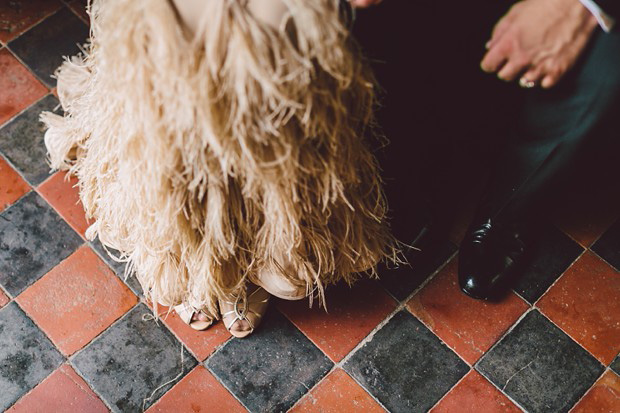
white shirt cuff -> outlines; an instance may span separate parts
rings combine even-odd
[[[600,26],[605,32],[609,32],[613,27],[616,21],[612,17],[607,14],[592,0],[579,0],[594,16],[597,20]]]

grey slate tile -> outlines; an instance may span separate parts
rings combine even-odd
[[[397,314],[345,363],[344,368],[388,409],[392,412],[425,412],[450,390],[470,369],[463,361],[423,324],[411,314],[403,310]]]
[[[130,274],[126,280],[124,276],[124,273],[127,263],[115,261],[112,257],[110,257],[97,237],[94,241],[90,242],[91,246],[95,251],[106,263],[113,271],[134,293],[140,297],[143,297],[143,291],[141,286],[135,275],[136,274]],[[118,256],[118,251],[112,248],[108,248],[113,255]]]
[[[49,94],[0,129],[0,150],[25,178],[31,185],[36,186],[50,176],[50,168],[47,162],[47,151],[44,142],[44,125],[39,120],[39,116],[42,111],[52,111],[59,103],[55,96]]]
[[[594,252],[610,264],[620,271],[620,218],[597,240],[591,248]]]
[[[32,191],[0,214],[0,283],[11,295],[16,296],[76,250],[84,241],[73,230],[36,192]]]
[[[181,376],[160,389],[145,404],[145,408],[151,405],[194,367],[199,363],[181,344],[161,322],[158,326],[155,321],[142,319],[143,314],[152,314],[151,310],[141,302],[82,350],[75,355],[71,362],[77,370],[114,411],[125,412],[141,412],[143,399],[148,398],[155,389],[166,382],[173,379],[182,372]],[[181,350],[183,354],[183,363],[181,363]]]
[[[22,396],[29,391],[50,374],[64,362],[64,358],[45,335],[32,321],[15,302],[11,302],[0,310],[0,411],[3,411],[13,404]]]
[[[617,374],[620,375],[620,353],[619,353],[612,362],[609,367]]]
[[[599,377],[604,368],[596,359],[535,309],[526,315],[502,340],[478,361],[476,368],[499,388],[528,411],[533,413],[544,412],[568,412],[572,407]]]
[[[272,307],[268,311],[259,329],[251,335],[243,339],[233,339],[206,361],[206,365],[217,378],[252,412],[285,412],[324,376],[334,364],[290,322]]]
[[[562,232],[550,225],[542,228],[535,241],[529,244],[529,258],[513,289],[531,304],[537,301],[548,288],[555,282],[583,251],[584,249]]]
[[[380,284],[395,298],[400,301],[405,299],[428,278],[433,274],[444,264],[445,264],[456,251],[457,247],[449,241],[443,241],[430,246],[427,251],[423,251],[415,252],[411,254],[414,258],[407,257],[411,262],[411,266],[402,266],[392,269],[380,266]]]
[[[56,86],[56,79],[51,77],[55,70],[63,62],[63,56],[72,56],[80,52],[78,45],[86,42],[89,33],[88,26],[65,6],[55,13],[8,44],[9,48],[50,88]]]

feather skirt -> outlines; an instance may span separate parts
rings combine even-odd
[[[78,177],[80,197],[88,218],[94,219],[85,236],[92,241],[97,235],[104,246],[119,250],[118,260],[129,262],[124,276],[135,273],[150,303],[171,306],[185,302],[218,318],[218,298],[238,291],[261,270],[274,271],[323,301],[323,287],[341,280],[351,283],[363,273],[376,277],[376,264],[383,259],[398,261],[399,243],[391,236],[387,222],[387,208],[377,162],[367,142],[372,128],[375,84],[371,73],[340,17],[338,0],[284,0],[290,12],[278,30],[254,18],[243,0],[217,0],[205,2],[205,24],[194,36],[185,29],[169,0],[96,0],[90,5],[91,36],[82,54],[66,60],[56,73],[58,94],[65,114],[61,116],[47,112],[40,117],[47,126],[45,141],[52,169],[67,170]]]

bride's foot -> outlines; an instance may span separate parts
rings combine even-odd
[[[213,323],[214,319],[201,311],[195,311],[193,308],[186,304],[181,304],[173,307],[181,319],[183,321],[195,330],[201,331],[207,329]]]
[[[285,300],[300,300],[307,296],[306,287],[303,285],[296,285],[288,279],[275,272],[264,269],[259,271],[256,277],[256,284],[262,287],[272,295]]]
[[[219,303],[223,322],[228,331],[235,337],[242,338],[246,337],[254,331],[260,323],[267,309],[270,295],[265,289],[256,285],[249,283],[246,292],[238,296],[232,296],[225,300],[220,300]]]
[[[300,277],[290,259],[281,254],[276,256],[273,264],[263,267],[256,273],[254,282],[266,290],[272,295],[285,300],[300,300],[308,295],[306,284],[304,280],[310,277]]]

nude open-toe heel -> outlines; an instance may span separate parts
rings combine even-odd
[[[188,324],[192,328],[199,331],[205,330],[213,324],[214,319],[208,316],[210,320],[192,320],[193,316],[202,311],[197,311],[192,307],[185,303],[174,306],[174,309],[184,323]],[[202,314],[206,315],[203,311]]]
[[[290,259],[281,253],[276,253],[273,259],[273,264],[265,266],[257,271],[252,280],[256,284],[262,287],[271,294],[279,298],[287,300],[297,300],[305,298],[308,294],[306,281],[301,281],[309,277],[300,277]]]
[[[259,325],[266,311],[270,296],[268,292],[260,286],[258,286],[250,293],[244,292],[238,295],[230,297],[230,300],[219,300],[220,310],[223,322],[226,328],[234,337],[243,338],[251,334]],[[243,321],[247,322],[250,328],[242,331],[233,329],[234,324],[238,321]]]
[[[272,295],[285,300],[297,300],[305,298],[307,295],[306,287],[303,285],[295,285],[288,279],[280,275],[280,273],[266,268],[257,272],[254,282],[263,288]]]

